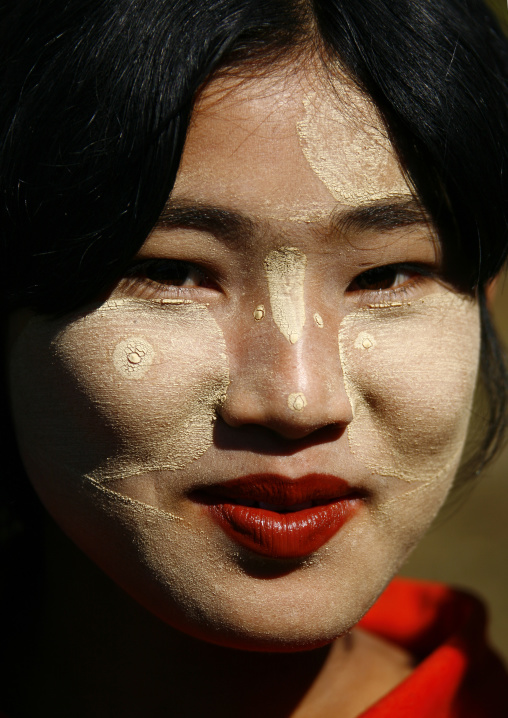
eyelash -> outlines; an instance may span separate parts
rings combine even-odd
[[[371,303],[389,303],[393,301],[399,301],[413,294],[424,280],[435,275],[428,267],[416,264],[396,263],[397,264],[384,265],[367,270],[357,276],[349,286],[347,291],[352,294],[361,295],[362,300]],[[384,288],[370,289],[355,289],[354,285],[359,283],[362,277],[365,279],[368,275],[381,277],[390,272],[394,274],[394,280],[401,274],[406,274],[410,276],[397,286]]]
[[[181,260],[149,259],[132,264],[118,285],[118,289],[133,296],[146,299],[161,299],[166,297],[190,299],[204,291],[217,290],[219,283],[213,280],[204,269],[192,263]],[[424,279],[433,275],[429,268],[415,264],[396,263],[372,268],[357,275],[346,290],[351,294],[360,295],[363,301],[374,303],[396,301],[412,293]],[[370,276],[374,284],[378,277],[378,283],[382,281],[382,277],[391,273],[395,275],[406,274],[413,275],[398,286],[372,289],[354,287]],[[189,286],[168,283],[173,279],[177,281],[186,278],[194,272],[202,281],[201,285]],[[159,275],[158,279],[148,276],[149,273]]]
[[[206,271],[193,263],[180,260],[150,259],[132,265],[126,272],[119,284],[119,289],[135,296],[146,299],[158,299],[167,296],[174,298],[191,298],[198,291],[206,290],[218,287],[217,283],[210,279]],[[173,274],[175,280],[180,273],[180,279],[192,272],[200,275],[204,283],[197,286],[187,286],[169,283]],[[166,274],[165,281],[162,275],[159,279],[147,276],[148,272]]]

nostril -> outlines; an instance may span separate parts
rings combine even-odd
[[[276,456],[290,456],[313,446],[335,442],[341,439],[346,429],[346,425],[334,424],[323,426],[299,436],[287,436],[282,431],[264,426],[252,424],[247,424],[239,426],[231,426],[220,417],[214,425],[213,441],[215,446],[220,449],[250,452],[260,454]]]

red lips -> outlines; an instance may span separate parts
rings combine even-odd
[[[263,556],[287,559],[304,557],[321,547],[356,513],[362,502],[359,492],[354,492],[344,480],[328,475],[312,474],[296,479],[290,479],[277,475],[258,474],[243,477],[226,483],[210,487],[196,496],[197,500],[204,505],[212,518],[237,543]]]

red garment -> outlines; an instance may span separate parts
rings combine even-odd
[[[361,622],[360,627],[406,649],[420,660],[412,674],[387,695],[362,714],[358,718],[508,718],[508,675],[498,656],[487,645],[485,637],[486,613],[482,604],[475,597],[440,584],[395,578]],[[0,718],[8,717],[0,712]]]
[[[435,583],[395,579],[389,586],[359,624],[360,627],[406,649],[420,661],[412,674],[381,700],[361,714],[361,718],[508,718],[508,674],[499,658],[486,643],[486,612],[481,602],[469,594]]]

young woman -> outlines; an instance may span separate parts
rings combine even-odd
[[[13,435],[6,435],[5,456],[19,449],[19,468],[4,473],[7,586],[2,614],[4,642],[0,702],[7,716],[263,716],[272,717],[507,716],[508,679],[500,662],[485,644],[482,607],[472,599],[443,586],[390,581],[430,524],[453,485],[478,472],[500,444],[506,401],[505,371],[487,311],[486,295],[505,258],[507,245],[508,49],[494,19],[479,0],[365,0],[361,2],[276,0],[31,2],[2,5],[1,230],[5,251],[6,383]]]

